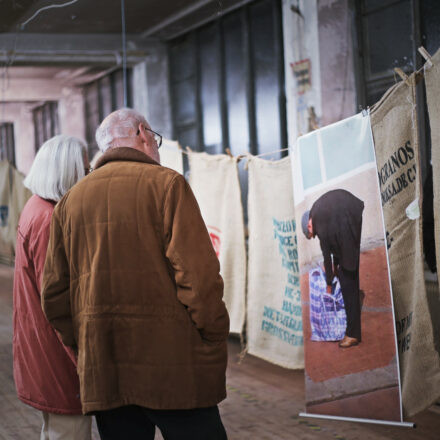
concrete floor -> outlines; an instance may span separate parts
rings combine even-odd
[[[305,440],[331,439],[346,440],[440,440],[440,407],[435,406],[410,419],[418,425],[416,429],[304,418],[299,417],[298,413],[304,410],[304,372],[287,370],[273,365],[249,355],[239,365],[238,358],[240,347],[238,341],[230,340],[230,356],[228,372],[228,398],[220,404],[221,413],[230,440],[288,440],[292,439]],[[12,283],[13,271],[11,267],[0,266],[0,440],[27,440],[38,439],[41,426],[41,417],[38,411],[20,402],[16,397],[12,373]],[[100,439],[94,427],[94,440]],[[157,433],[156,440],[163,438]]]

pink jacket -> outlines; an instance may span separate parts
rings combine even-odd
[[[61,414],[82,414],[79,392],[79,381],[76,369],[76,361],[73,352],[62,344],[56,333],[43,314],[40,299],[40,289],[49,236],[51,219],[54,208],[54,203],[33,195],[25,206],[20,218],[17,235],[13,298],[14,302],[13,313],[13,371],[18,396],[23,402],[43,411]]]

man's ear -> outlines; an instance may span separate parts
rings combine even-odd
[[[145,128],[143,124],[141,123],[140,122],[138,127],[139,133],[140,138],[141,136],[142,141],[146,143],[147,141],[147,136]]]

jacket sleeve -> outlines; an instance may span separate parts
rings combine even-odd
[[[327,285],[330,286],[332,285],[332,281],[334,276],[332,263],[332,259],[330,249],[325,240],[325,239],[321,240],[320,239],[320,244],[323,256],[324,261],[324,265],[326,280]]]
[[[173,178],[167,189],[164,204],[164,220],[165,254],[174,270],[175,281],[177,286],[177,296],[180,302],[186,306],[192,320],[204,340],[211,342],[221,342],[227,338],[229,331],[229,317],[223,299],[223,281],[220,274],[220,266],[196,200],[191,189],[183,177],[178,175]]]
[[[36,235],[36,239],[31,241],[29,248],[29,254],[31,259],[34,266],[36,282],[38,287],[38,291],[41,292],[41,288],[45,261],[47,252],[49,238],[50,232],[50,224],[51,220],[50,217],[46,217],[42,223],[41,227]]]
[[[61,225],[57,213],[57,209],[55,209],[51,223],[49,243],[46,258],[43,275],[41,298],[43,311],[46,317],[53,327],[58,331],[63,343],[67,346],[76,347],[76,342],[74,336],[70,302],[70,279],[69,266],[66,255]]]

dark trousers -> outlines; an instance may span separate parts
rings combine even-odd
[[[359,280],[359,270],[353,271],[348,271],[340,267],[339,268],[338,273],[347,319],[346,336],[355,338],[361,341],[361,310],[360,303]]]
[[[217,406],[211,407],[186,410],[153,410],[133,405],[129,405],[106,411],[100,411],[95,413],[99,433],[102,440],[154,440],[156,425],[160,430],[164,440],[227,440],[227,435],[221,420]]]

